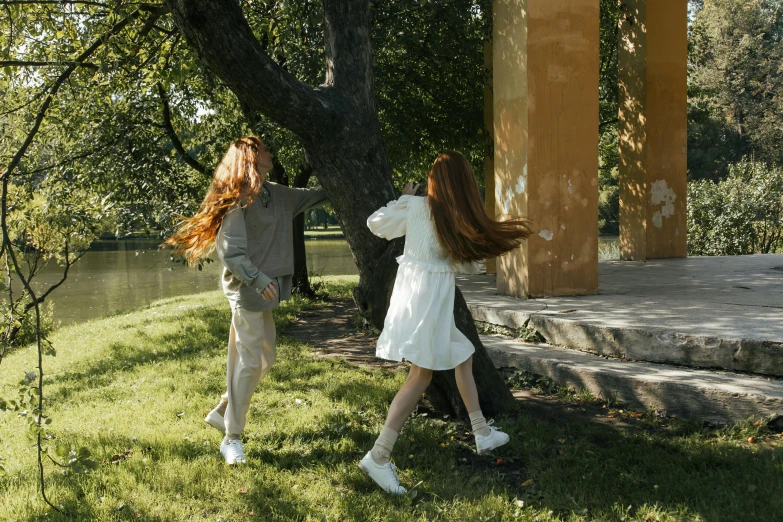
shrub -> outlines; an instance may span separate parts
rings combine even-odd
[[[688,186],[688,255],[742,255],[758,253],[773,253],[783,250],[783,168],[746,161],[729,166],[729,177],[717,183],[706,180],[691,181]]]

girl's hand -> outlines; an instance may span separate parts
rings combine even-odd
[[[420,184],[416,184],[412,181],[407,184],[403,190],[402,194],[405,195],[415,195],[420,186]]]
[[[276,287],[276,282],[270,282],[268,286],[265,288],[261,294],[263,298],[268,300],[272,300],[276,298],[278,294]]]

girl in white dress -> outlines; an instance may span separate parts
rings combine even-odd
[[[408,378],[393,400],[384,426],[372,450],[366,454],[358,466],[388,493],[404,494],[407,490],[400,485],[394,465],[390,461],[390,455],[400,430],[429,384],[434,370],[454,369],[457,385],[470,417],[478,453],[486,453],[508,442],[509,436],[487,423],[481,411],[472,370],[473,345],[456,326],[453,314],[455,290],[454,271],[475,271],[473,262],[501,255],[517,247],[531,233],[523,220],[515,219],[499,222],[487,216],[469,163],[459,152],[449,151],[438,156],[429,172],[426,197],[415,196],[418,186],[409,183],[398,200],[391,202],[368,217],[367,225],[374,234],[387,239],[406,236],[404,254],[397,258],[399,266],[388,311],[376,350],[377,357],[397,361],[406,360],[411,363]]]

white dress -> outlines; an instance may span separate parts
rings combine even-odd
[[[453,314],[455,291],[454,271],[467,271],[476,273],[475,265],[468,263],[463,264],[454,262],[439,242],[427,199],[423,197],[405,195],[381,208],[368,218],[367,225],[374,234],[383,238],[390,239],[406,236],[404,254],[396,259],[399,264],[390,304],[376,348],[376,357],[397,361],[404,359],[418,366],[434,370],[452,369],[469,358],[474,353],[474,347],[464,334],[457,329]]]

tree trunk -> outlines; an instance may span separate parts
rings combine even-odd
[[[306,255],[305,238],[305,212],[294,217],[293,227],[294,241],[294,271],[292,284],[293,291],[310,297],[314,297],[315,293],[310,286]],[[302,167],[299,173],[295,176],[293,186],[296,188],[302,188],[306,187],[312,175],[313,169],[307,162]]]
[[[454,311],[456,324],[459,330],[466,335],[476,349],[473,358],[473,372],[477,387],[481,408],[485,416],[494,416],[501,412],[512,404],[514,399],[509,390],[496,370],[480,339],[472,317],[459,287],[457,287],[455,294]],[[458,415],[466,414],[456,383],[453,370],[440,372],[435,372],[429,391],[433,406],[440,411],[452,411]]]
[[[360,312],[378,328],[382,328],[397,268],[396,257],[402,253],[403,240],[386,241],[373,235],[366,226],[366,217],[395,197],[374,99],[368,0],[323,0],[325,33],[326,83],[316,90],[304,85],[266,55],[243,16],[236,0],[167,0],[175,22],[203,62],[236,94],[242,104],[271,118],[296,134],[304,147],[307,158],[337,213],[360,275],[360,281],[353,294]],[[458,326],[476,346],[474,371],[486,415],[494,415],[512,400],[510,393],[492,364],[480,342],[464,299],[459,295],[455,302],[455,315]],[[432,386],[434,395],[448,398],[440,402],[447,412],[458,412],[463,408],[452,377],[439,375]]]
[[[294,273],[292,277],[292,291],[315,298],[315,294],[310,285],[306,261],[305,232],[305,214],[301,213],[293,218]],[[273,168],[269,174],[269,178],[276,183],[289,186],[289,177],[286,170],[279,162],[276,157],[273,157]],[[293,185],[296,189],[306,187],[312,174],[312,167],[306,163],[295,177]]]

